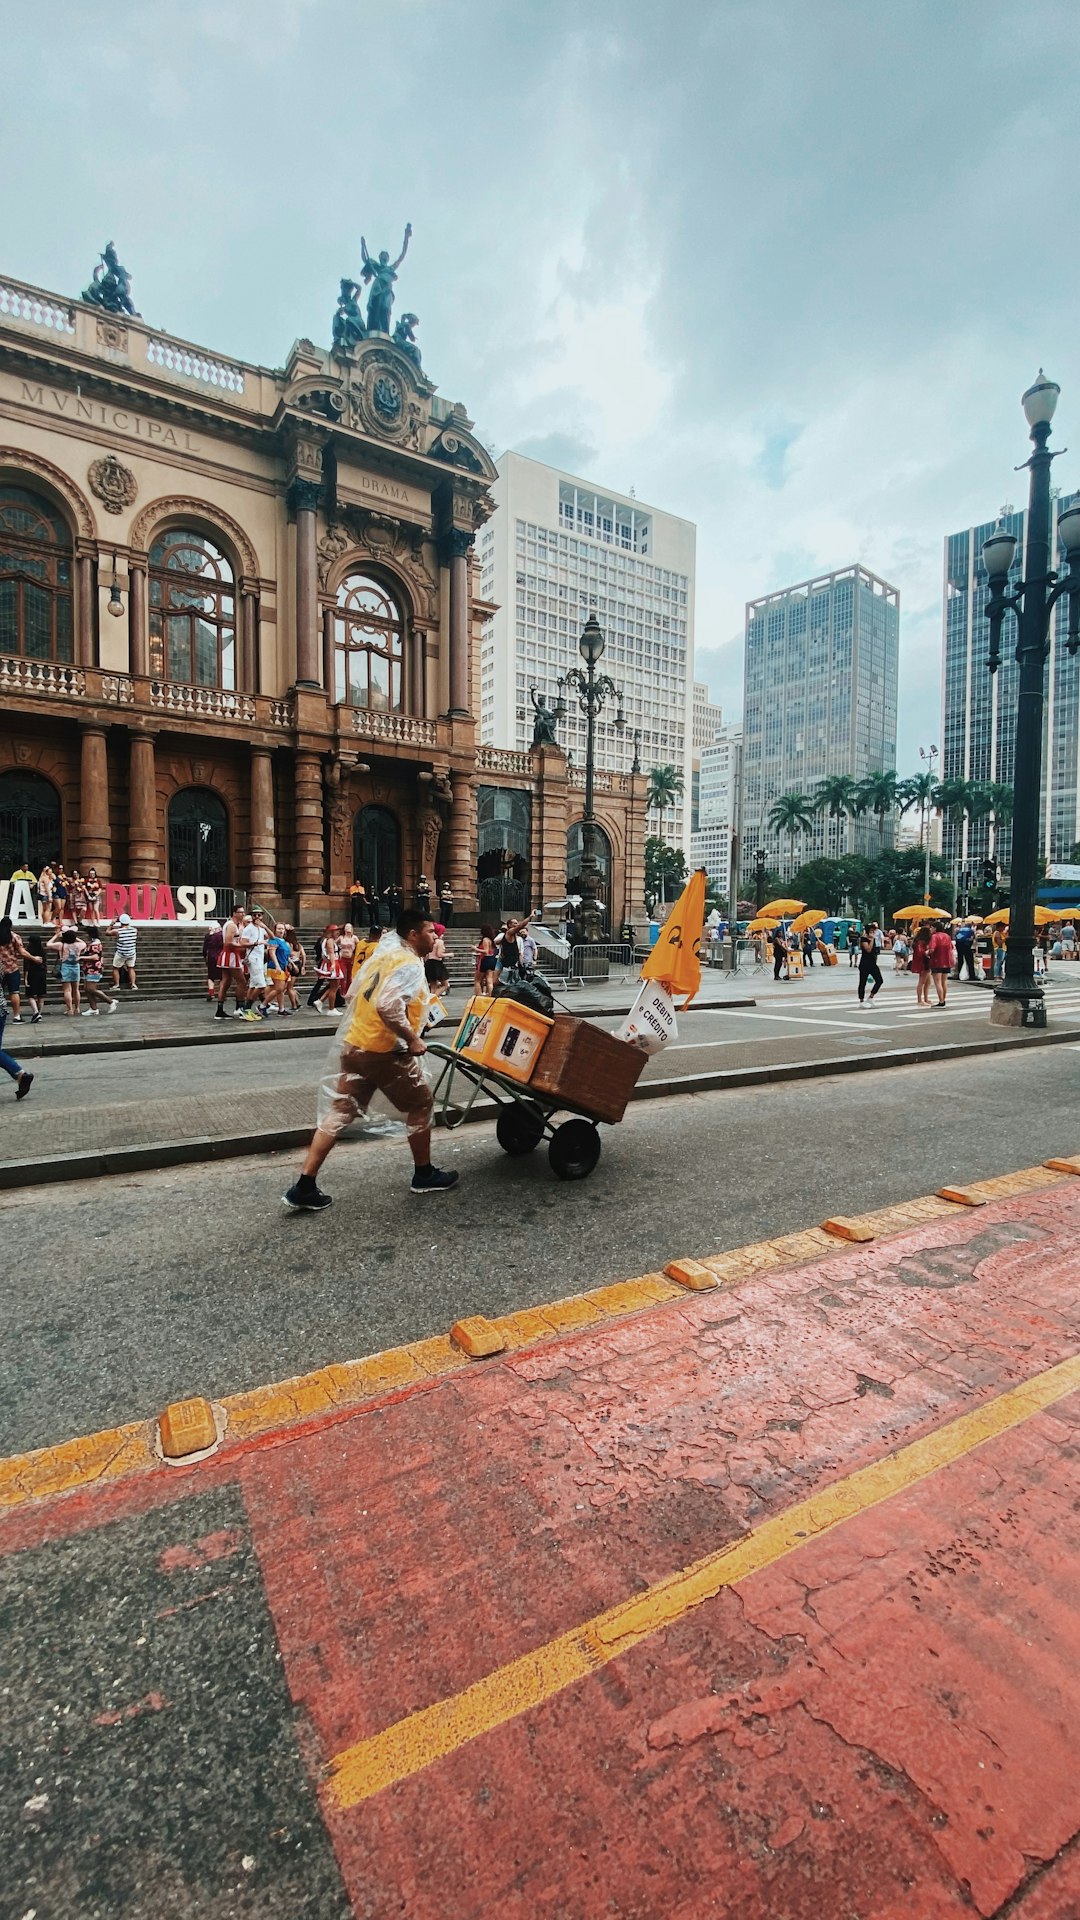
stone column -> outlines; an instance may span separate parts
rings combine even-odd
[[[251,751],[250,792],[249,888],[252,897],[261,903],[267,896],[277,893],[276,844],[272,759],[269,749],[252,747]]]
[[[324,894],[324,844],[321,766],[319,756],[313,751],[297,750],[295,757],[294,776],[295,810],[296,888],[300,895],[320,895]]]
[[[129,564],[129,648],[130,670],[133,675],[146,677],[149,673],[149,648],[147,618],[147,570],[132,560]],[[167,676],[167,643],[163,640],[165,651],[163,663],[163,678]]]
[[[131,732],[130,739],[128,860],[130,878],[139,881],[157,881],[163,877],[157,822],[155,739],[151,733]]]
[[[469,697],[469,591],[468,556],[473,540],[473,534],[458,528],[451,528],[448,536],[450,600],[449,635],[450,657],[450,711],[453,716],[467,716],[470,710]]]
[[[323,680],[329,700],[333,703],[335,696],[335,633],[334,629],[335,617],[334,608],[324,607],[322,613]]]
[[[440,853],[440,880],[449,879],[455,898],[455,909],[460,912],[474,912],[476,907],[475,790],[467,776],[455,769],[453,804],[442,834]]]
[[[80,814],[79,859],[82,870],[95,866],[102,881],[111,877],[112,845],[110,826],[106,734],[103,728],[85,726],[80,729],[81,754],[80,775]]]
[[[296,683],[299,687],[320,688],[318,629],[316,519],[320,490],[316,482],[297,478],[290,483],[288,500],[295,517],[296,535],[295,579]]]
[[[241,586],[239,649],[239,671],[238,688],[255,695],[259,690],[258,639],[258,589],[254,586],[245,584]]]
[[[78,592],[76,651],[76,664],[82,668],[92,667],[94,663],[94,618],[97,590],[96,561],[90,554],[81,554],[77,560]]]

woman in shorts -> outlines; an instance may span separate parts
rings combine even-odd
[[[0,989],[10,1004],[12,1022],[21,1023],[21,997],[23,986],[23,968],[28,956],[21,937],[14,930],[11,917],[5,914],[0,921]]]
[[[47,987],[47,968],[41,934],[31,933],[27,935],[25,968],[26,982],[26,996],[32,1008],[31,1023],[36,1024],[41,1020],[44,1009]]]
[[[59,954],[59,972],[64,997],[66,1017],[73,1017],[81,1013],[80,990],[80,962],[85,946],[75,926],[57,932],[48,943],[48,949]]]

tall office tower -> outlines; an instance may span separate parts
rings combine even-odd
[[[699,824],[691,835],[690,862],[691,868],[706,867],[710,890],[729,899],[734,907],[734,888],[737,875],[740,832],[743,728],[737,724],[719,728],[711,745],[703,748],[700,755]]]
[[[898,670],[899,592],[858,563],[768,595],[747,605],[745,645],[742,833],[765,849],[769,865],[787,876],[806,860],[854,852],[872,854],[892,842],[893,824],[868,815],[856,820],[816,814],[810,829],[793,836],[768,828],[772,804],[785,793],[812,794],[819,781],[837,774],[860,779],[895,767]]]
[[[636,499],[602,490],[512,451],[500,458],[494,490],[498,510],[479,535],[482,597],[498,609],[484,621],[481,657],[481,743],[507,748],[527,749],[533,734],[532,688],[555,704],[559,680],[573,666],[582,666],[577,642],[588,615],[594,611],[608,642],[600,666],[622,690],[626,726],[615,728],[615,704],[607,705],[596,727],[596,767],[629,773],[634,759],[634,733],[639,730],[642,771],[671,762],[683,772],[685,791],[681,809],[665,817],[665,836],[685,843],[691,790],[691,704],[696,529],[693,524],[647,506]],[[558,728],[558,738],[579,769],[586,761],[586,723],[575,699],[567,695],[567,711]]]
[[[1019,672],[1015,660],[1016,627],[1013,615],[1005,616],[1001,665],[992,677],[988,671],[989,625],[986,615],[987,579],[981,558],[982,542],[999,522],[1018,537],[1010,590],[1022,580],[1027,511],[1007,508],[996,519],[947,537],[945,544],[942,707],[942,778],[1012,785]],[[1043,736],[1040,853],[1050,861],[1067,861],[1080,834],[1078,691],[1080,687],[1080,659],[1066,653],[1067,598],[1059,601],[1053,617],[1053,638],[1047,668],[1047,694]],[[983,817],[956,825],[945,821],[942,853],[953,866],[979,863],[991,857],[1006,870],[1011,859],[1011,826]],[[1057,543],[1057,516],[1080,499],[1075,491],[1054,500],[1051,569],[1065,565]]]
[[[722,707],[710,700],[708,686],[695,680],[692,686],[690,830],[692,834],[699,828],[699,799],[701,754],[703,749],[712,745],[723,725]]]

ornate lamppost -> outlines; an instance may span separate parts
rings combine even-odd
[[[755,850],[754,856],[755,866],[755,891],[756,909],[759,916],[765,903],[766,875],[767,871],[766,862],[766,850],[759,846]]]
[[[987,609],[990,628],[989,672],[994,673],[1000,662],[1003,619],[1007,609],[1016,614],[1018,633],[1015,656],[1020,670],[1014,756],[1014,800],[1009,928],[1004,976],[995,988],[990,1020],[998,1024],[1045,1027],[1046,1011],[1042,988],[1033,975],[1034,916],[1039,840],[1042,738],[1045,695],[1045,667],[1050,649],[1051,612],[1062,594],[1069,594],[1068,653],[1080,651],[1080,505],[1068,509],[1058,519],[1058,538],[1069,560],[1069,573],[1061,580],[1050,568],[1051,518],[1050,469],[1054,454],[1046,446],[1060,389],[1041,372],[1021,399],[1035,451],[1025,463],[1030,473],[1024,578],[1009,592],[1008,577],[1017,544],[1016,536],[999,525],[983,544],[982,555],[989,582]]]
[[[595,727],[597,718],[607,702],[613,700],[617,703],[615,726],[621,729],[625,724],[622,692],[607,674],[597,674],[596,669],[605,649],[606,640],[594,614],[590,614],[579,640],[579,650],[586,668],[571,667],[560,687],[565,686],[575,694],[587,722],[585,797],[583,816],[583,852],[581,874],[581,904],[576,916],[581,943],[596,944],[603,938],[603,922],[598,900],[601,876],[597,855],[594,804],[594,777]]]
[[[930,818],[932,810],[932,799],[928,798],[921,804],[921,824],[924,853],[924,905],[930,906],[930,869],[931,853]],[[919,747],[920,758],[925,762],[930,781],[933,782],[935,771],[935,761],[939,754],[939,747],[932,743],[929,748]]]

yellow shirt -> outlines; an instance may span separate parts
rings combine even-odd
[[[411,949],[399,944],[381,944],[360,969],[356,994],[345,1042],[348,1048],[377,1053],[393,1052],[398,1046],[398,1036],[386,1023],[383,1013],[392,1012],[398,1019],[405,1018],[414,1032],[419,1033],[427,1003],[427,986],[423,963]]]

